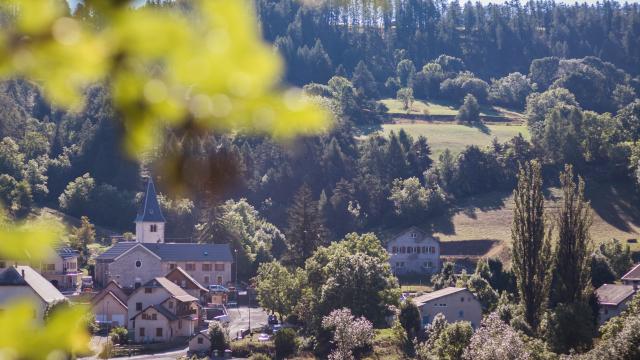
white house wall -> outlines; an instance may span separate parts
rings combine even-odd
[[[390,262],[392,269],[395,274],[408,274],[412,273],[425,274],[438,272],[440,268],[440,243],[432,237],[422,235],[421,233],[417,233],[415,238],[411,237],[412,232],[408,231],[388,243],[387,247],[390,257]],[[414,250],[419,247],[419,253]],[[428,251],[423,252],[423,248]],[[400,251],[404,248],[404,252]]]

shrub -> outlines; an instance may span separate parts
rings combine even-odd
[[[272,354],[275,350],[272,341],[264,342],[251,341],[247,338],[242,340],[232,342],[230,347],[233,357],[243,358],[247,358],[252,355],[263,354]]]
[[[290,328],[286,328],[279,331],[275,333],[274,339],[276,354],[276,358],[285,358],[295,353],[297,349],[297,345],[296,334],[294,330]]]
[[[229,348],[229,341],[228,330],[223,327],[219,322],[211,322],[209,326],[208,333],[211,343],[211,350],[217,350],[220,352],[222,352],[228,348]]]
[[[110,331],[109,336],[110,340],[115,344],[117,344],[122,345],[127,343],[128,339],[128,331],[126,328],[122,327],[115,327]]]
[[[255,354],[254,354],[248,359],[253,360],[271,360],[271,357],[265,354],[259,353]]]

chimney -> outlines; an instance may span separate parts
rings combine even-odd
[[[25,278],[25,273],[24,269],[21,269],[21,274],[22,278]]]

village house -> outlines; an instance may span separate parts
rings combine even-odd
[[[35,306],[34,315],[35,319],[42,320],[48,307],[58,301],[66,301],[66,297],[47,280],[35,270],[28,266],[10,266],[0,270],[0,311],[10,304],[19,303],[23,303],[28,300]]]
[[[166,273],[165,277],[179,286],[189,294],[200,300],[201,303],[204,304],[210,302],[210,295],[209,290],[199,283],[194,279],[180,267],[176,267],[167,274]]]
[[[119,326],[128,327],[128,305],[127,307],[128,296],[124,290],[116,283],[112,281],[107,284],[107,286],[94,296],[91,301],[92,311],[95,315],[97,323],[107,324],[111,326]]]
[[[604,284],[596,290],[596,295],[598,300],[599,310],[598,320],[600,325],[604,323],[613,317],[620,315],[621,312],[626,309],[633,296],[635,293],[635,285]]]
[[[128,328],[135,342],[146,342],[169,341],[179,337],[190,337],[197,331],[200,314],[200,307],[198,303],[198,299],[189,294],[177,285],[164,277],[158,277],[149,281],[135,290],[129,297],[127,302],[129,323]]]
[[[189,352],[194,353],[208,353],[211,347],[211,342],[209,336],[207,336],[206,332],[199,332],[189,339]]]
[[[53,284],[58,289],[64,291],[73,291],[77,289],[79,285],[79,281],[81,273],[78,267],[78,252],[66,246],[61,245],[54,249],[49,247],[48,252],[48,256],[41,262],[4,260],[0,260],[0,270],[10,266],[25,265],[30,266]]]
[[[164,231],[165,223],[157,198],[153,181],[149,180],[143,203],[136,218],[136,241],[127,241],[117,243],[96,258],[96,283],[100,286],[104,286],[110,281],[114,281],[126,288],[136,288],[152,279],[162,276],[175,269],[180,267],[196,281],[206,287],[211,284],[226,284],[231,281],[233,259],[229,244],[165,243]]]
[[[482,308],[480,303],[472,293],[467,288],[450,287],[439,290],[416,297],[412,299],[415,305],[418,307],[422,321],[422,325],[425,326],[430,323],[438,313],[442,313],[449,322],[466,321],[470,322],[473,328],[479,327],[482,317]]]
[[[440,268],[440,242],[437,238],[430,236],[425,232],[417,227],[413,226],[405,230],[391,239],[387,244],[386,248],[390,256],[389,260],[393,271],[395,275],[414,274],[432,274],[438,272]]]
[[[628,285],[632,286],[636,290],[638,289],[638,285],[640,285],[640,264],[637,264],[629,271],[624,275],[623,275],[621,279],[624,285]]]

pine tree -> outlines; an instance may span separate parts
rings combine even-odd
[[[592,219],[588,201],[584,198],[584,180],[579,178],[577,188],[573,178],[573,170],[571,165],[566,165],[565,170],[560,176],[563,194],[562,203],[557,217],[558,233],[558,246],[556,254],[555,273],[556,278],[555,301],[562,303],[568,303],[586,301],[591,293],[590,270],[590,262],[592,250],[592,243],[589,232]]]
[[[351,81],[354,86],[359,94],[363,95],[368,98],[375,98],[379,97],[379,94],[374,76],[369,70],[367,66],[364,61],[360,61],[354,70],[353,75]]]
[[[512,228],[512,258],[513,270],[516,277],[520,300],[524,310],[525,320],[534,330],[538,328],[540,318],[548,300],[553,262],[549,233],[545,233],[544,202],[542,189],[541,166],[536,160],[521,165],[518,177],[518,184],[514,192],[515,207]]]
[[[293,203],[288,213],[288,227],[286,234],[287,251],[285,255],[286,260],[293,265],[298,266],[303,266],[306,259],[312,255],[318,246],[324,245],[326,238],[326,233],[324,223],[319,211],[318,204],[313,198],[311,190],[307,184],[304,184],[298,191],[293,199]]]
[[[398,178],[406,178],[408,166],[405,152],[401,143],[397,135],[392,132],[389,137],[389,144],[387,150],[386,158],[387,164],[387,175],[390,180]]]

